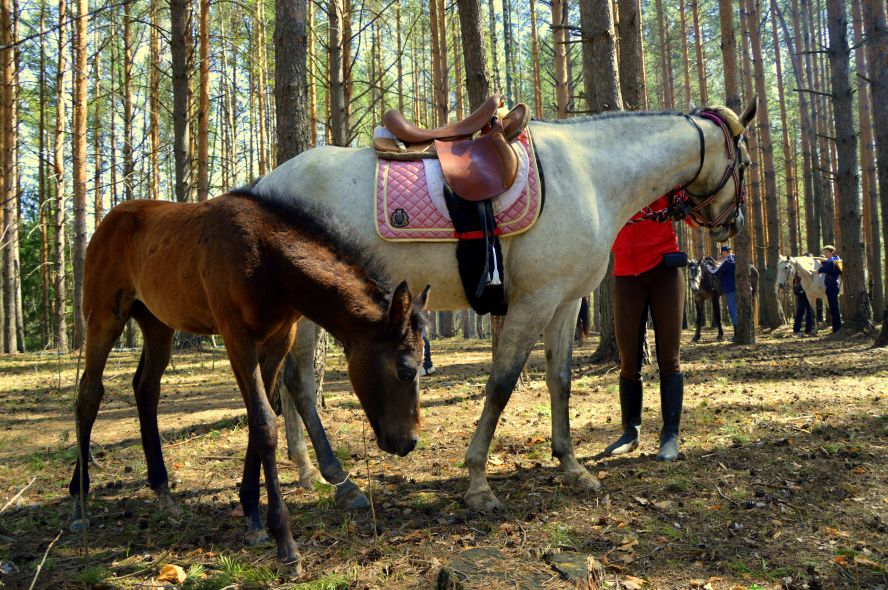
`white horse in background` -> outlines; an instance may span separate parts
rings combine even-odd
[[[615,113],[558,122],[531,121],[529,128],[542,173],[546,204],[535,226],[523,234],[502,239],[508,308],[486,391],[484,407],[465,457],[470,479],[465,499],[471,508],[488,511],[501,506],[485,478],[488,454],[494,431],[533,346],[542,333],[545,342],[546,382],[550,393],[552,424],[552,454],[560,461],[567,483],[585,491],[599,490],[600,484],[575,457],[570,435],[569,408],[573,332],[581,297],[595,289],[605,274],[610,249],[620,229],[633,214],[679,185],[686,187],[694,217],[710,228],[711,237],[723,242],[742,229],[744,222],[739,206],[743,192],[743,172],[749,162],[742,133],[755,115],[755,100],[741,116],[721,106],[711,110],[719,121],[700,113]],[[324,207],[328,213],[353,227],[394,276],[406,277],[411,290],[432,284],[427,310],[456,310],[468,308],[456,262],[456,243],[392,243],[379,238],[375,229],[373,195],[377,162],[374,150],[326,146],[309,150],[286,162],[258,182],[251,190],[266,197],[284,199],[293,194]],[[324,478],[337,485],[337,504],[342,489],[352,494],[353,506],[362,505],[360,491],[349,481],[332,451],[315,408],[312,381],[313,330],[300,321],[299,340],[290,355],[299,374],[294,389],[283,400],[289,443],[298,444],[302,433],[294,413],[293,401],[308,429]],[[290,454],[303,470],[310,463],[304,445]]]
[[[781,257],[777,265],[777,277],[776,282],[779,289],[784,289],[788,285],[791,289],[795,276],[800,277],[801,285],[811,306],[811,310],[816,310],[816,304],[817,298],[827,302],[825,283],[825,275],[818,272],[821,265],[819,260],[811,256]],[[842,291],[841,277],[839,281],[840,295]],[[814,323],[816,331],[817,327],[816,314],[815,313]]]

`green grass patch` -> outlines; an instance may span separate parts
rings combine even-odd
[[[347,590],[350,586],[351,582],[351,578],[343,574],[333,573],[311,581],[297,584],[291,588],[294,590]]]

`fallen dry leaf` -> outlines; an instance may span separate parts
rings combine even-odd
[[[605,470],[598,471],[597,476],[599,480],[605,479],[609,474],[609,472]]]
[[[168,582],[176,584],[180,584],[184,582],[187,576],[182,567],[174,564],[168,564],[163,566],[157,578],[157,582]]]
[[[857,565],[861,565],[875,569],[881,571],[886,571],[886,568],[882,565],[876,562],[860,556],[854,556],[854,563]]]
[[[628,575],[622,580],[622,584],[629,590],[641,590],[647,583],[647,581],[630,575]]]

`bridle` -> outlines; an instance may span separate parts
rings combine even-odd
[[[697,171],[690,181],[674,188],[664,195],[668,201],[666,208],[654,212],[649,207],[643,208],[641,218],[634,221],[651,220],[662,223],[668,219],[679,222],[689,216],[694,224],[701,227],[711,228],[728,224],[736,219],[746,199],[746,193],[743,181],[743,176],[746,165],[738,160],[738,146],[743,134],[733,138],[727,123],[717,111],[704,108],[682,116],[694,127],[698,134],[700,146],[700,161]],[[687,187],[695,182],[703,169],[705,157],[705,143],[704,134],[698,123],[694,120],[693,114],[714,122],[723,131],[728,162],[724,174],[715,188],[704,194],[693,194]],[[734,197],[732,203],[714,219],[708,219],[703,216],[702,209],[710,205],[730,180],[734,180]],[[690,202],[692,197],[699,202],[695,205]]]

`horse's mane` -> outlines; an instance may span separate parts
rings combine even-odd
[[[379,258],[370,253],[371,249],[357,237],[358,233],[349,225],[341,221],[333,214],[322,206],[308,202],[294,195],[283,198],[273,198],[253,192],[254,182],[232,190],[228,194],[250,199],[278,215],[288,222],[316,239],[331,251],[337,259],[357,270],[358,273],[378,287],[382,293],[391,293],[393,289],[384,265]]]
[[[664,110],[660,111],[611,111],[597,114],[561,119],[550,120],[546,119],[533,119],[538,122],[557,125],[575,125],[597,120],[603,120],[636,117],[682,116],[686,114],[676,110]],[[697,108],[687,114],[692,115],[698,114],[704,108],[715,112],[725,121],[734,138],[738,136],[745,131],[738,115],[728,107],[719,105]]]

